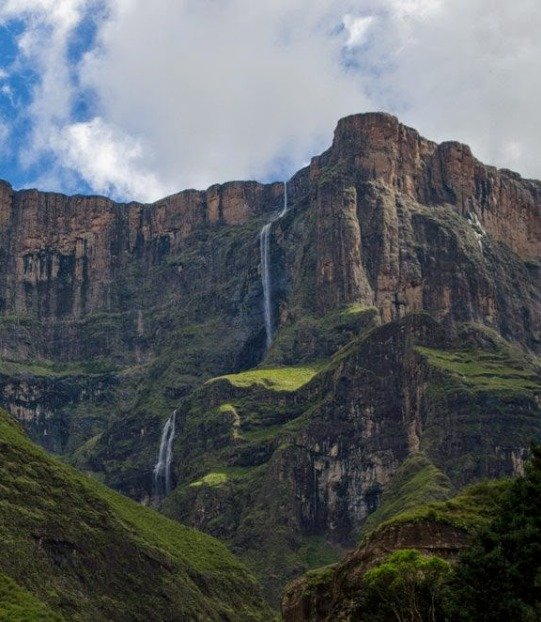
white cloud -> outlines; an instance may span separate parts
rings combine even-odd
[[[344,26],[348,32],[348,38],[345,44],[348,47],[355,47],[361,45],[365,40],[368,29],[374,20],[374,16],[368,16],[356,17],[347,13],[343,19]]]
[[[147,172],[139,166],[143,151],[140,143],[132,138],[125,135],[118,129],[107,124],[103,119],[97,117],[90,121],[77,123],[66,126],[56,138],[54,146],[62,165],[77,171],[96,192],[108,195],[136,197],[142,200],[151,201],[161,194],[163,189],[154,175]]]
[[[88,55],[82,74],[86,84],[100,93],[104,116],[130,133],[136,133],[153,149],[149,163],[166,185],[204,187],[217,181],[239,178],[263,178],[281,159],[292,169],[330,140],[337,117],[368,107],[368,102],[359,84],[349,78],[340,61],[346,34],[331,32],[342,22],[343,8],[349,3],[302,0],[256,3],[246,0],[230,0],[226,2],[171,2],[156,0],[151,3],[133,0],[102,29],[100,47]]]
[[[40,75],[28,113],[35,131],[22,159],[28,165],[46,151],[56,154],[58,167],[78,172],[96,191],[129,198],[150,199],[182,187],[204,187],[214,182],[242,178],[261,178],[293,171],[328,144],[339,116],[372,109],[387,109],[435,140],[455,139],[469,143],[481,159],[534,176],[541,173],[537,152],[541,137],[537,106],[541,93],[541,6],[537,0],[522,0],[512,5],[505,0],[279,0],[256,2],[249,0],[8,0],[0,4],[0,21],[23,16],[28,25],[20,39],[20,66],[31,65]],[[84,17],[100,1],[109,5],[106,17],[100,22],[97,43],[79,66],[71,66],[67,45]],[[93,119],[79,124],[72,114],[73,102],[86,89],[93,91],[97,105]]]

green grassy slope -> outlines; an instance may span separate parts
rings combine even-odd
[[[61,622],[62,618],[59,614],[57,614],[10,578],[2,573],[0,573],[0,621],[5,622]]]
[[[47,618],[47,609],[67,620],[268,620],[271,614],[261,599],[258,585],[241,563],[217,540],[167,519],[159,514],[111,491],[48,455],[28,440],[4,412],[0,411],[0,572],[10,577],[0,583],[0,610],[11,611],[11,616],[0,619],[56,619],[52,614]],[[29,608],[27,617],[12,617],[18,606]]]
[[[470,532],[475,532],[478,528],[487,524],[492,518],[500,505],[502,496],[510,486],[511,478],[501,478],[496,480],[487,480],[465,487],[449,500],[433,501],[409,507],[380,524],[369,537],[375,537],[378,531],[392,524],[419,522],[430,522],[446,524],[456,528]]]
[[[448,478],[422,453],[410,455],[399,468],[393,477],[388,487],[383,494],[379,506],[367,519],[363,527],[362,534],[365,537],[382,523],[388,520],[394,516],[432,501],[446,499],[452,494],[452,485]]]
[[[225,379],[236,387],[247,388],[252,386],[258,384],[268,389],[279,391],[294,391],[300,388],[307,383],[324,367],[325,363],[314,363],[310,365],[269,368],[259,368],[240,373],[227,375],[213,379],[209,382]]]

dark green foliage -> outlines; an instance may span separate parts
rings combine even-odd
[[[459,620],[476,620],[480,622],[531,622],[541,619],[541,446],[532,447],[532,461],[527,465],[525,476],[515,480],[504,497],[499,511],[490,525],[480,529],[472,547],[464,553],[456,572],[456,578],[453,585],[454,593],[450,609],[452,618]]]

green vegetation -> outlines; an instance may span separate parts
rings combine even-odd
[[[22,588],[14,581],[3,573],[0,573],[0,620],[3,622],[61,622],[63,618],[33,596],[26,590]]]
[[[445,599],[446,587],[452,572],[451,565],[446,561],[436,556],[423,556],[417,550],[404,549],[392,553],[380,564],[366,572],[363,578],[364,590],[361,609],[365,614],[364,619],[369,619],[373,622],[386,622],[390,620],[401,622],[432,622],[445,619]],[[365,612],[370,612],[368,617]]]
[[[315,363],[310,365],[305,365],[275,368],[260,368],[236,374],[227,375],[212,379],[210,382],[222,380],[226,380],[236,387],[246,388],[254,385],[258,385],[270,390],[277,391],[296,391],[310,381],[317,373],[323,369],[325,363]]]
[[[13,376],[24,375],[29,375],[41,377],[59,377],[89,375],[98,375],[114,373],[118,371],[118,367],[113,363],[104,359],[94,359],[86,362],[72,363],[66,363],[44,360],[32,363],[23,363],[14,361],[0,360],[0,373]]]
[[[340,553],[335,547],[333,548],[322,536],[307,536],[304,540],[298,551],[298,555],[304,566],[317,569],[323,566],[328,566],[334,564],[340,560]]]
[[[463,621],[476,620],[480,622],[533,622],[541,619],[541,446],[532,447],[533,458],[527,466],[525,476],[514,480],[504,495],[491,521],[480,528],[471,548],[464,552],[456,569],[454,580],[450,584],[451,591],[449,609],[451,619]]]
[[[379,505],[375,512],[370,515],[364,524],[362,534],[365,539],[378,525],[406,511],[418,508],[432,501],[446,499],[451,495],[452,487],[448,477],[435,467],[431,461],[423,454],[415,454],[408,457],[396,472],[393,478],[383,494]]]
[[[116,612],[122,611],[125,618],[136,620],[167,619],[173,611],[181,619],[269,619],[270,613],[260,597],[257,584],[241,563],[229,553],[225,546],[209,536],[183,526],[108,489],[53,458],[27,440],[4,412],[0,414],[0,570],[54,612],[71,620],[115,619]]]
[[[336,564],[330,564],[323,567],[313,569],[306,572],[303,578],[304,580],[304,592],[308,595],[320,589],[327,589],[334,576],[336,568]]]
[[[410,507],[403,512],[392,517],[380,524],[376,531],[390,524],[427,521],[445,523],[457,528],[472,532],[487,524],[493,516],[510,484],[510,480],[505,479],[489,480],[466,487],[451,499],[444,501],[435,501],[421,505]]]
[[[351,304],[330,313],[322,317],[310,314],[300,309],[294,323],[281,327],[266,358],[266,365],[290,365],[328,359],[353,340],[371,330],[379,323],[379,313],[377,309],[356,304]]]
[[[541,389],[541,376],[538,370],[526,361],[524,356],[516,356],[509,350],[502,350],[498,352],[487,352],[482,350],[466,351],[450,351],[421,347],[417,347],[417,351],[427,358],[430,364],[439,369],[450,374],[457,380],[477,390],[495,391],[504,390],[521,392]]]
[[[218,486],[227,482],[228,478],[225,473],[210,473],[196,481],[190,483],[189,486],[191,488],[203,487],[204,486],[209,487],[213,487]]]

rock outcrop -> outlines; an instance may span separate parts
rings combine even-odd
[[[313,213],[316,257],[305,257],[307,268],[316,270],[315,291],[310,293],[320,314],[351,301],[378,306],[383,322],[398,318],[410,312],[425,310],[442,319],[480,322],[496,329],[509,339],[519,341],[536,352],[541,346],[540,302],[539,297],[541,242],[541,184],[508,171],[500,171],[476,161],[467,146],[456,143],[435,144],[422,138],[416,131],[400,124],[396,118],[384,113],[350,116],[339,122],[331,149],[312,160],[310,167],[311,197],[309,210]],[[510,295],[512,287],[520,288],[520,295]]]
[[[468,545],[470,539],[466,531],[453,526],[427,521],[422,522],[391,525],[385,528],[366,544],[350,554],[336,566],[316,571],[298,579],[287,586],[282,602],[282,619],[286,622],[331,622],[335,620],[364,620],[361,613],[355,610],[362,592],[362,578],[365,572],[385,559],[392,552],[403,549],[415,549],[426,555],[433,555],[452,560]]]

